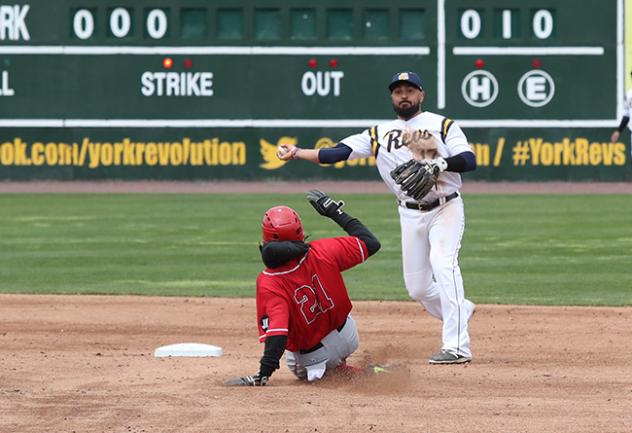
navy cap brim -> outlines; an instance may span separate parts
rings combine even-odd
[[[402,83],[406,83],[420,90],[423,90],[421,86],[414,82],[409,80],[399,80],[392,82],[389,86],[389,90],[392,92],[394,88],[398,85]]]

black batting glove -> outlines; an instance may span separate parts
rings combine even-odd
[[[245,376],[232,379],[227,382],[226,385],[231,386],[265,386],[268,381],[268,376],[261,376],[258,374],[251,376]]]
[[[307,198],[312,206],[313,206],[320,215],[332,218],[342,215],[343,211],[341,209],[344,205],[344,201],[336,201],[320,190],[313,189],[307,192]]]

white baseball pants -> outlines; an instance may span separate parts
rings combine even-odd
[[[421,303],[429,314],[443,321],[442,335],[443,349],[462,356],[471,357],[470,342],[468,331],[468,320],[473,311],[473,304],[464,298],[463,282],[458,262],[458,256],[464,229],[464,211],[462,198],[458,197],[428,212],[399,207],[401,231],[403,270],[405,284],[410,297]]]
[[[306,379],[310,381],[321,379],[327,369],[334,369],[344,361],[349,356],[357,350],[359,346],[359,336],[357,330],[356,324],[351,315],[348,315],[347,320],[344,326],[340,331],[336,330],[332,331],[321,340],[322,347],[309,353],[294,352],[286,351],[286,358],[288,367],[292,373],[301,379]]]

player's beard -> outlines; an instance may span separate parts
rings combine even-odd
[[[398,116],[403,119],[407,120],[413,117],[420,112],[421,108],[421,104],[416,104],[412,103],[406,107],[400,107],[399,105],[393,104],[393,109]]]

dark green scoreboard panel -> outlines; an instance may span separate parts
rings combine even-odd
[[[446,32],[446,109],[457,118],[474,119],[614,119],[619,101],[617,90],[617,50],[616,1],[512,1],[508,2],[488,1],[447,0],[446,18],[449,28]]]
[[[265,159],[270,147],[288,139],[305,148],[331,145],[344,136],[393,117],[386,85],[392,73],[404,70],[420,72],[427,94],[424,108],[454,118],[465,130],[479,156],[479,169],[469,177],[489,180],[590,179],[624,180],[630,177],[628,136],[620,143],[609,144],[610,131],[616,126],[623,94],[623,0],[573,0],[525,1],[480,0],[354,1],[289,1],[43,0],[0,2],[0,179],[58,178],[65,179],[108,178],[212,179],[223,178],[290,178],[306,173],[313,178],[377,179],[374,161],[360,162],[344,170],[300,164],[279,165]],[[199,164],[190,159],[191,143],[244,143],[222,160],[204,157]],[[523,163],[513,152],[523,142],[529,143],[530,158]],[[601,156],[584,158],[584,141]],[[162,144],[162,159],[152,157],[152,144]],[[90,154],[100,162],[90,164]]]

